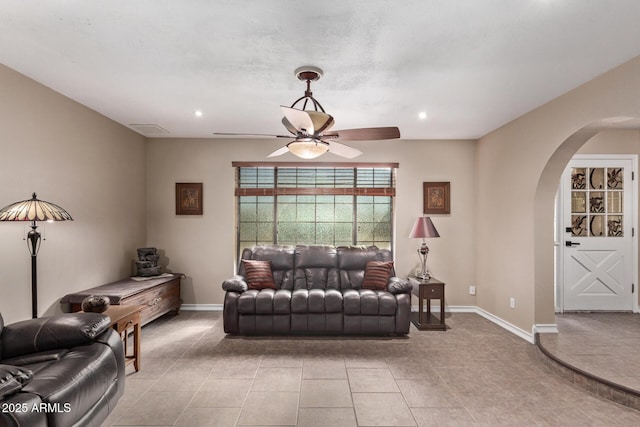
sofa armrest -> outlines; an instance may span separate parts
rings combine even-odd
[[[22,321],[5,326],[2,332],[2,359],[10,358],[32,353],[44,352],[49,350],[70,348],[75,346],[84,345],[94,341],[96,337],[109,328],[111,322],[108,316],[97,313],[71,313]]]
[[[231,278],[226,280],[222,283],[222,287],[224,291],[242,293],[248,290],[248,286],[243,276],[239,275],[236,275]]]
[[[411,293],[412,289],[412,285],[406,280],[399,277],[391,277],[387,287],[387,291],[393,294],[398,294]]]

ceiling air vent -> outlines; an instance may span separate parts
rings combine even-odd
[[[141,134],[145,136],[153,136],[166,135],[170,133],[169,131],[156,124],[129,124],[129,127]]]

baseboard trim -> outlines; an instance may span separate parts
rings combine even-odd
[[[535,345],[535,336],[516,326],[478,307],[476,307],[478,314],[483,317],[489,320],[530,343]]]
[[[558,333],[556,324],[538,324],[533,326],[531,334],[510,323],[476,306],[446,306],[444,312],[455,313],[474,313],[479,315],[521,338],[532,344],[535,344],[535,333]],[[214,311],[218,312],[223,311],[223,304],[181,304],[181,310],[186,311]],[[418,306],[411,306],[411,312],[418,312]]]
[[[560,333],[556,324],[534,324],[532,330],[533,335],[535,336],[535,334],[540,333],[556,333],[554,334]]]
[[[475,306],[445,306],[445,312],[454,313],[474,313],[479,315],[530,343],[535,344],[535,333],[530,333],[490,313],[479,307]],[[538,326],[548,327],[550,333],[551,326],[555,327],[555,325],[534,325],[534,329]],[[412,312],[418,312],[418,306],[412,306]]]
[[[181,304],[181,310],[186,311],[223,311],[223,304]]]

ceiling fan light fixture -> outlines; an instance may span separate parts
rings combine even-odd
[[[306,140],[297,140],[290,143],[287,146],[290,152],[299,157],[305,159],[313,159],[318,157],[327,152],[329,148],[328,144],[321,141],[313,140],[310,139]]]

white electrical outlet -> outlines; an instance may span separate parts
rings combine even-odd
[[[511,297],[510,300],[510,308],[514,309],[516,305],[516,301],[515,298]]]
[[[470,286],[469,287],[469,294],[472,295],[476,295],[476,286],[472,285]]]

